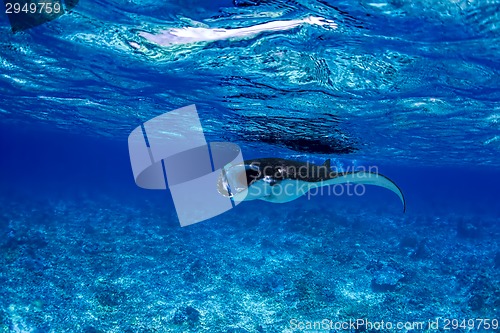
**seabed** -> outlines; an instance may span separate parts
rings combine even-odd
[[[425,322],[423,329],[403,329],[399,332],[431,332],[427,321],[439,319],[442,328],[446,319],[498,318],[500,303],[500,252],[497,245],[500,233],[494,217],[482,216],[479,228],[477,217],[449,214],[390,214],[375,206],[357,210],[351,205],[333,205],[324,198],[315,202],[303,200],[278,211],[273,204],[253,202],[240,206],[218,219],[183,228],[179,226],[173,209],[145,201],[135,206],[105,195],[96,198],[54,199],[48,196],[29,201],[22,197],[2,199],[2,206],[10,208],[1,212],[0,227],[0,332],[333,332],[395,332],[385,327],[375,330],[360,325],[357,330],[310,326],[326,320],[332,325],[360,319],[374,323],[381,322],[402,323]],[[466,332],[462,327],[450,332]]]

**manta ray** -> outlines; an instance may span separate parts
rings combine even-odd
[[[284,203],[292,201],[306,194],[311,190],[326,186],[349,183],[355,184],[380,186],[390,190],[398,196],[403,205],[403,211],[406,211],[406,202],[402,190],[391,179],[378,173],[364,171],[338,172],[332,171],[330,159],[327,159],[323,165],[317,165],[312,163],[275,158],[263,158],[244,161],[243,163],[224,167],[219,176],[217,186],[219,193],[226,197],[230,197],[237,201],[262,200],[275,203]]]

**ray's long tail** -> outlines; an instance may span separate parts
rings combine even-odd
[[[336,177],[329,180],[325,181],[326,185],[330,185],[348,183],[358,184],[365,185],[373,185],[383,187],[395,193],[400,199],[403,205],[404,213],[406,210],[406,202],[402,191],[395,182],[387,177],[377,173],[368,172],[364,171],[355,171],[357,172],[352,172],[340,174]]]

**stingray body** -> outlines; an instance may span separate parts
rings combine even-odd
[[[380,174],[366,171],[340,172],[332,172],[329,159],[322,165],[317,165],[312,163],[274,158],[264,158],[260,159],[248,160],[243,163],[224,168],[218,180],[218,192],[237,201],[245,201],[258,199],[276,203],[282,203],[292,201],[304,195],[312,189],[332,185],[348,183],[366,185],[373,185],[383,187],[392,191],[399,197],[403,205],[404,210],[406,210],[406,204],[403,193],[399,187],[390,179]]]

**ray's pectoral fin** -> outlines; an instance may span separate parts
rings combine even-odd
[[[403,193],[396,183],[387,177],[377,173],[368,172],[362,171],[357,171],[359,172],[354,172],[342,174],[339,174],[339,176],[323,182],[322,186],[347,183],[351,183],[363,185],[373,185],[385,188],[395,193],[400,199],[403,205],[403,211],[406,212],[406,201]]]

